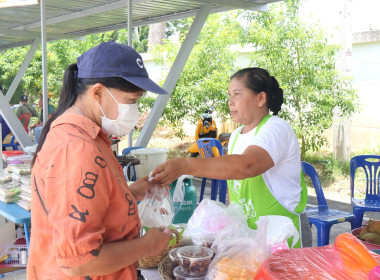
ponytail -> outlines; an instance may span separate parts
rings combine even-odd
[[[253,67],[251,68],[245,68],[237,72],[231,76],[231,80],[235,78],[238,79],[243,79],[245,86],[251,90],[254,94],[258,94],[261,92],[265,92],[267,96],[267,106],[269,110],[273,112],[273,115],[277,115],[280,110],[283,103],[283,90],[279,86],[278,82],[275,77],[271,76],[268,71],[262,68]]]
[[[273,112],[273,115],[277,115],[280,110],[283,103],[283,91],[279,86],[278,82],[273,75],[272,77],[271,75],[271,84],[270,88],[267,93],[267,105],[269,109]]]
[[[46,137],[50,130],[51,123],[67,110],[70,106],[74,104],[78,95],[78,90],[77,83],[76,74],[78,70],[77,64],[71,64],[66,70],[64,74],[62,87],[60,95],[59,103],[57,109],[53,112],[52,116],[48,119],[43,128],[40,136],[38,145],[33,158],[32,163],[32,168],[34,164],[38,153],[41,149],[46,139]]]

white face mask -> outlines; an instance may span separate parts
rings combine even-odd
[[[104,116],[101,116],[102,124],[102,129],[109,135],[119,136],[123,136],[129,134],[133,130],[137,123],[139,118],[138,109],[137,103],[131,104],[124,104],[118,103],[106,86],[105,88],[114,100],[118,105],[118,116],[114,121],[106,117],[98,102],[98,106],[102,112]]]

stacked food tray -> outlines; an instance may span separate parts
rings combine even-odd
[[[30,168],[30,164],[8,164],[7,168],[4,170],[2,175],[0,175],[0,201],[7,203],[16,203],[25,210],[30,211],[31,203],[31,185]]]

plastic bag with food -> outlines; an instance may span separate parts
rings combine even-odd
[[[266,245],[266,236],[267,220],[263,219],[257,223],[258,227],[258,230],[253,230],[243,223],[234,223],[224,228],[217,236],[212,246],[212,248],[216,253],[214,258],[210,265],[206,276],[206,280],[212,280],[216,279],[221,280],[229,280],[233,279],[246,280],[254,280],[259,267],[270,254],[269,246]]]
[[[167,227],[172,224],[172,222],[174,215],[174,208],[169,189],[154,186],[151,191],[147,192],[144,199],[139,203],[138,208],[141,225],[147,227],[159,227],[163,226]]]
[[[186,228],[184,232],[184,238],[191,238],[194,244],[201,245],[201,237],[208,235],[215,235],[221,231],[225,226],[229,225],[234,222],[239,222],[247,225],[246,219],[243,208],[239,205],[234,203],[228,206],[220,202],[207,199],[203,199],[197,207],[189,220]]]

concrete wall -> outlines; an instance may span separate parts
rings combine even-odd
[[[380,40],[379,31],[354,33],[353,37],[352,60],[352,64],[353,88],[357,90],[360,100],[362,108],[361,112],[353,116],[351,130],[351,151],[353,152],[368,149],[375,149],[380,150],[380,54]]]

